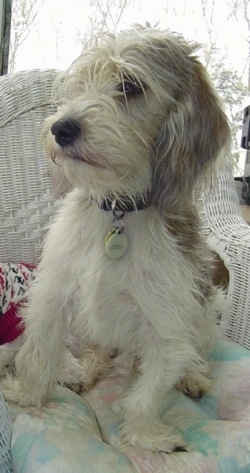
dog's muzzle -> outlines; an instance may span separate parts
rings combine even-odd
[[[74,143],[80,134],[81,130],[80,125],[75,120],[67,119],[58,119],[51,127],[51,132],[54,136],[56,141],[61,147],[65,147],[74,144]]]

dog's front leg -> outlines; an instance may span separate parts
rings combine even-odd
[[[46,275],[41,274],[31,289],[30,294],[30,301],[23,313],[25,321],[25,330],[23,343],[18,352],[15,359],[16,373],[16,379],[9,376],[0,382],[0,389],[6,399],[24,406],[30,405],[37,406],[49,399],[55,391],[57,381],[60,381],[61,373],[61,365],[64,349],[65,351],[65,334],[66,330],[63,316],[65,309],[60,302],[55,290],[55,286]]]
[[[176,347],[173,341],[169,342],[147,337],[145,340],[144,348],[142,353],[140,370],[138,375],[127,396],[124,400],[124,414],[125,420],[122,426],[121,433],[122,439],[127,443],[149,449],[155,451],[161,451],[168,452],[185,449],[185,443],[180,434],[171,426],[164,424],[159,418],[159,409],[163,400],[167,398],[168,393],[177,381],[180,367],[179,363],[175,363]]]

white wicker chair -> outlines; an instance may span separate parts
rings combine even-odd
[[[0,262],[18,262],[22,261],[34,263],[38,260],[46,228],[54,209],[50,168],[40,139],[42,124],[46,116],[50,115],[53,109],[51,102],[51,88],[56,72],[52,70],[44,71],[34,70],[6,76],[0,78]],[[212,249],[220,255],[229,271],[228,308],[222,315],[226,336],[250,349],[250,228],[242,218],[231,169],[226,168],[224,172],[219,174],[217,192],[203,193],[202,202],[203,230]]]
[[[50,114],[53,108],[51,104],[51,87],[56,74],[54,70],[43,71],[34,70],[0,77],[0,262],[14,261],[36,262],[39,256],[46,225],[53,212],[53,199],[51,189],[51,178],[49,164],[44,152],[41,137],[41,130],[44,119]]]

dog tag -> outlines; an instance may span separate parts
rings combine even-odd
[[[112,259],[118,259],[123,256],[127,248],[127,236],[119,229],[115,228],[111,230],[110,230],[107,235],[105,239],[105,252],[108,257]]]

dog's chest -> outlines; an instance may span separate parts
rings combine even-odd
[[[124,217],[124,233],[127,238],[127,250],[120,258],[114,260],[105,253],[105,240],[112,227],[112,213],[101,210],[95,205],[83,210],[81,206],[75,206],[61,222],[67,222],[67,227],[59,229],[62,235],[70,235],[68,240],[64,238],[65,244],[64,248],[71,267],[71,295],[72,307],[76,324],[83,334],[88,336],[97,343],[106,343],[118,347],[122,347],[136,337],[137,329],[143,326],[145,302],[152,303],[152,299],[158,297],[165,303],[164,296],[165,289],[168,285],[166,278],[166,268],[173,267],[173,255],[170,247],[166,249],[166,242],[163,230],[157,219],[152,219],[150,212],[144,211],[132,212]],[[72,230],[69,234],[68,227],[69,220]]]
[[[132,255],[133,235],[129,233],[128,225],[124,230],[128,239],[128,247],[125,254],[116,260],[108,257],[105,251],[105,240],[107,235],[112,227],[112,213],[103,211],[95,206],[88,210],[83,211],[76,206],[71,205],[66,208],[62,217],[58,223],[54,240],[57,239],[58,243],[54,251],[58,252],[57,261],[64,261],[67,278],[66,284],[69,295],[70,312],[73,316],[76,327],[96,341],[115,339],[116,345],[120,345],[121,331],[122,326],[124,334],[132,331],[137,322],[139,309],[132,290],[134,285],[133,281],[134,273]]]
[[[81,271],[78,271],[77,283],[80,290],[77,291],[76,304],[76,312],[79,317],[83,317],[85,327],[91,339],[98,343],[114,344],[116,346],[122,346],[125,340],[132,335],[139,323],[141,316],[140,308],[137,301],[136,292],[135,272],[133,267],[133,263],[129,254],[130,247],[127,250],[128,254],[126,254],[118,260],[113,260],[108,257],[105,252],[105,232],[103,232],[102,238],[97,238],[90,248],[84,250],[85,261],[82,265]],[[132,244],[130,239],[128,245]]]

